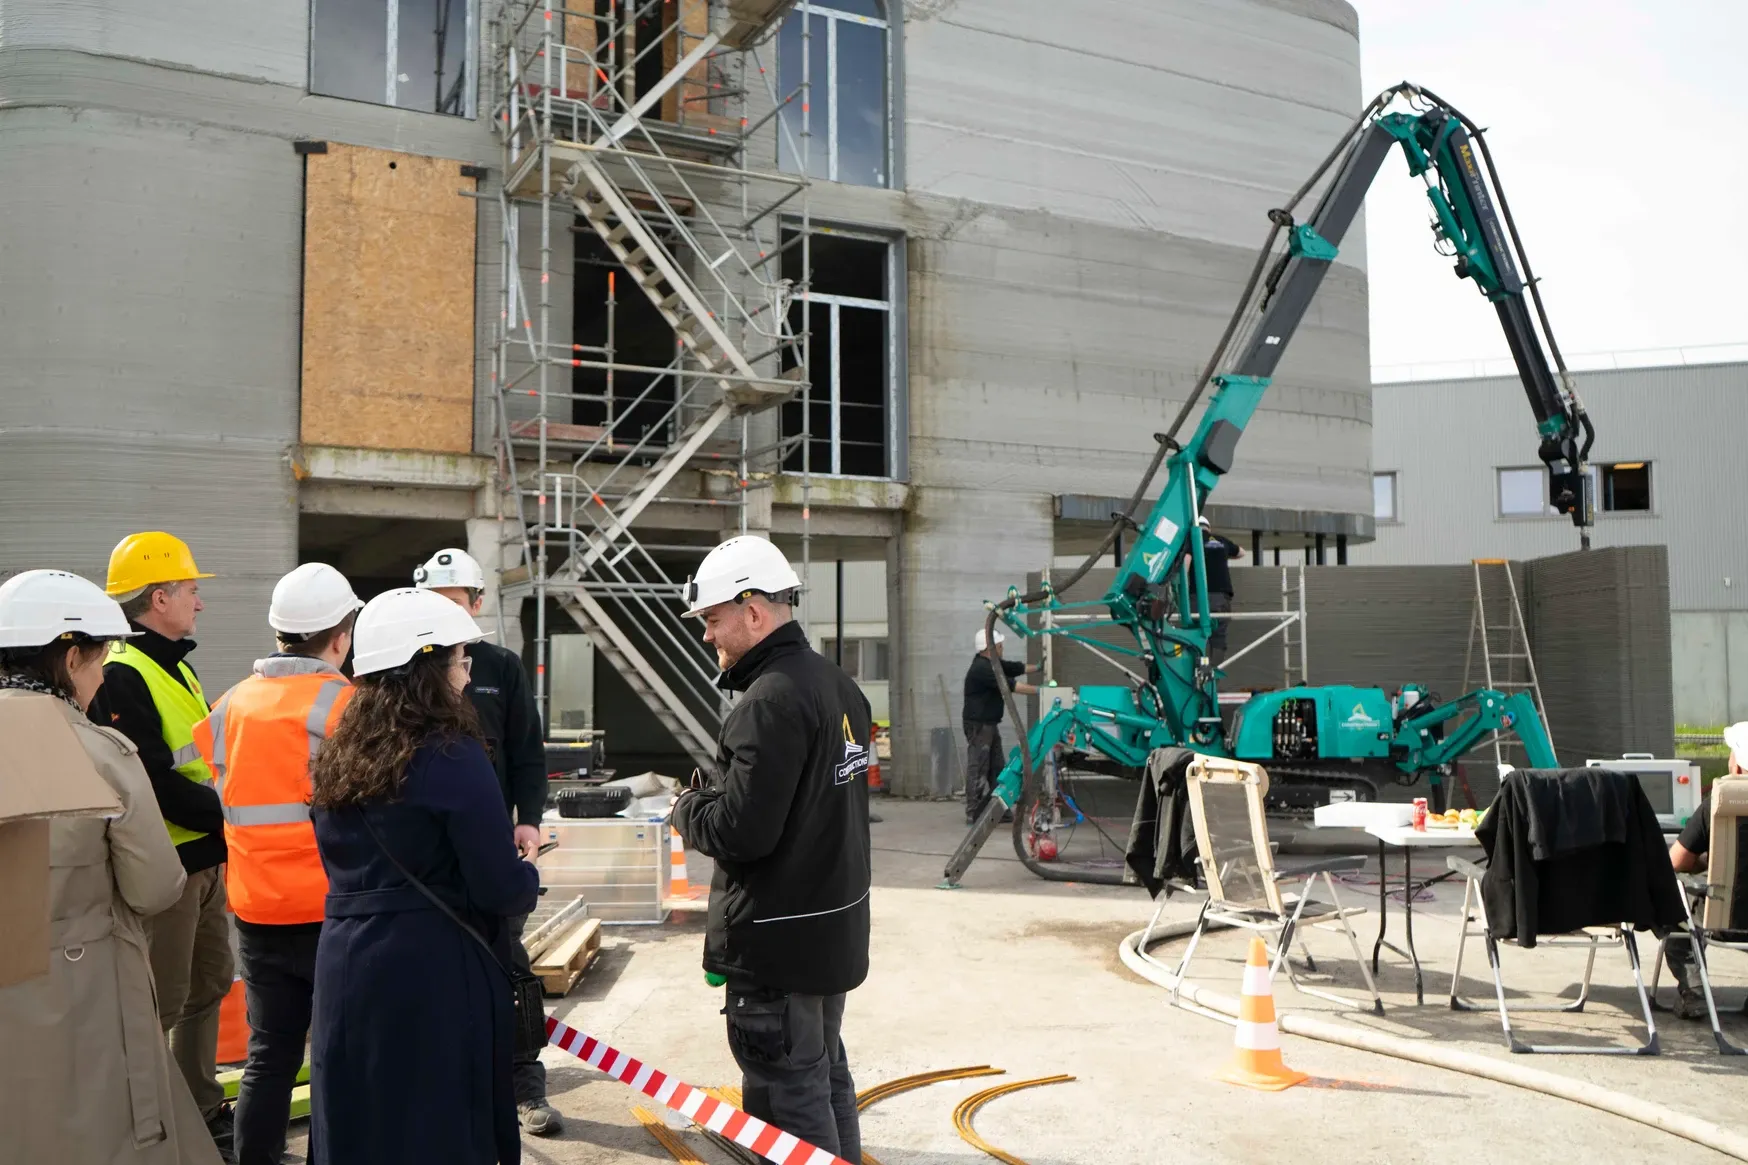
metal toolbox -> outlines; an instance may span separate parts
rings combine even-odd
[[[624,818],[565,819],[555,811],[548,811],[542,822],[543,841],[558,842],[558,847],[536,859],[543,885],[560,898],[580,895],[586,899],[590,914],[606,924],[652,924],[664,921],[668,912],[665,905],[670,875],[669,826],[665,818],[628,819]]]

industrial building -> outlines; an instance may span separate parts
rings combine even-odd
[[[10,273],[0,314],[0,541],[4,572],[54,564],[97,576],[120,535],[157,526],[183,535],[208,571],[197,664],[218,691],[268,646],[263,617],[272,581],[300,560],[332,561],[369,593],[403,583],[436,546],[464,544],[498,576],[487,624],[540,675],[552,727],[605,729],[614,757],[681,763],[706,755],[719,711],[712,666],[679,616],[678,587],[709,545],[740,530],[768,533],[808,569],[810,633],[835,653],[840,637],[891,723],[898,791],[921,790],[930,729],[950,720],[982,602],[1097,541],[1200,371],[1267,229],[1265,212],[1308,175],[1360,107],[1357,17],[1343,0],[1092,0],[1068,8],[1035,0],[653,0],[639,5],[521,0],[188,0],[175,4],[20,0],[0,6],[0,249]],[[1363,246],[1357,231],[1328,277],[1209,514],[1259,547],[1357,546],[1371,538],[1372,417]],[[887,593],[838,619],[836,564]],[[1396,464],[1408,531],[1420,472],[1454,449],[1429,441],[1420,462]],[[1626,439],[1601,397],[1592,406],[1609,442]],[[1387,385],[1377,414],[1407,435]],[[1483,441],[1517,431],[1482,419]]]
[[[1710,726],[1748,717],[1748,537],[1740,520],[1741,474],[1728,469],[1739,460],[1740,403],[1748,389],[1748,363],[1716,363],[1581,371],[1574,376],[1597,431],[1591,474],[1595,508],[1594,547],[1667,546],[1674,717],[1681,723]],[[1523,415],[1523,390],[1516,376],[1392,382],[1373,385],[1375,541],[1354,551],[1353,562],[1378,565],[1449,565],[1477,558],[1530,559],[1577,549],[1578,531],[1548,507],[1546,470],[1535,461],[1523,427],[1501,421]]]

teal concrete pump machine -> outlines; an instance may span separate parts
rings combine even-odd
[[[1212,631],[1199,518],[1207,499],[1234,463],[1238,443],[1387,154],[1399,146],[1411,175],[1425,180],[1437,247],[1495,308],[1532,409],[1554,509],[1571,517],[1586,548],[1593,517],[1586,462],[1595,435],[1561,357],[1481,131],[1460,112],[1424,88],[1404,83],[1377,96],[1287,206],[1269,212],[1271,230],[1219,346],[1167,432],[1161,433],[1147,474],[1097,550],[1065,581],[987,604],[986,631],[1001,623],[1018,636],[1081,639],[1098,627],[1124,629],[1126,643],[1098,640],[1097,647],[1131,657],[1145,675],[1133,685],[1042,690],[1050,703],[1028,733],[1005,686],[1009,719],[1021,734],[989,802],[946,866],[944,886],[955,886],[1005,812],[1014,808],[1013,837],[1016,854],[1039,876],[1058,880],[1119,881],[1108,871],[1052,867],[1037,860],[1026,843],[1041,767],[1060,749],[1071,749],[1125,769],[1139,769],[1152,749],[1172,745],[1265,764],[1281,788],[1297,787],[1301,809],[1338,795],[1372,800],[1383,783],[1429,780],[1436,794],[1458,758],[1493,732],[1514,732],[1535,768],[1557,764],[1546,732],[1529,694],[1484,689],[1439,702],[1423,687],[1405,684],[1398,693],[1351,686],[1298,687],[1255,694],[1227,725],[1220,712],[1217,671],[1207,652]],[[1127,531],[1131,544],[1106,595],[1091,603],[1060,599]],[[1335,175],[1304,222],[1294,220],[1293,210],[1330,171]],[[1164,483],[1149,513],[1137,517],[1143,497],[1163,467]],[[1187,441],[1177,436],[1210,384],[1207,404]],[[1081,616],[1060,624],[1044,614]]]

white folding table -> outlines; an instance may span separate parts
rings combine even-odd
[[[1415,884],[1412,874],[1412,852],[1418,848],[1452,848],[1478,845],[1473,831],[1470,827],[1443,828],[1430,826],[1424,831],[1417,831],[1410,825],[1374,825],[1365,826],[1365,832],[1378,839],[1380,870],[1379,930],[1372,954],[1372,968],[1374,975],[1378,972],[1380,950],[1385,947],[1410,960],[1414,969],[1417,1004],[1424,1004],[1423,977],[1414,942],[1412,924],[1412,902],[1417,891],[1453,876],[1447,871]],[[1387,848],[1393,846],[1402,849],[1404,862],[1406,950],[1386,941],[1387,911]]]

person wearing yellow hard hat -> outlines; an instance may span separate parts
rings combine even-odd
[[[186,542],[168,533],[150,530],[125,537],[110,554],[105,592],[118,602],[136,636],[113,644],[90,715],[96,723],[119,730],[135,744],[188,880],[178,903],[149,920],[150,956],[161,1023],[173,1055],[221,1153],[230,1160],[233,1119],[215,1072],[220,1008],[234,978],[223,874],[226,852],[221,801],[211,771],[195,743],[194,729],[211,712],[199,679],[187,660],[196,645],[192,637],[202,605],[197,580],[214,577],[200,570]]]

